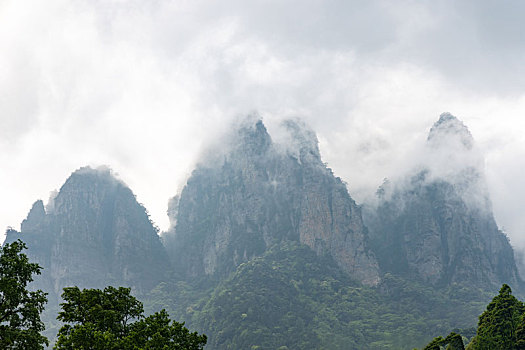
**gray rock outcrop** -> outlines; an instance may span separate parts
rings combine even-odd
[[[47,213],[41,200],[36,201],[21,226],[21,232],[10,230],[5,241],[10,242],[19,238],[26,242],[30,259],[43,267],[42,275],[35,278],[35,287],[40,288],[54,296],[60,295],[64,286],[78,286],[82,288],[103,288],[108,285],[125,286],[133,287],[135,292],[142,293],[147,292],[163,279],[169,266],[169,261],[156,230],[150,221],[144,207],[137,202],[132,192],[125,184],[113,177],[109,169],[105,168],[92,169],[87,166],[74,172],[63,185]]]
[[[499,230],[493,216],[490,200],[483,173],[483,158],[477,150],[471,134],[461,121],[448,113],[444,113],[431,129],[427,141],[424,157],[418,169],[411,175],[391,183],[387,181],[378,190],[379,202],[374,209],[365,210],[365,221],[370,230],[371,242],[382,270],[421,279],[435,285],[448,285],[452,283],[461,283],[486,288],[499,288],[503,282],[518,287],[521,283],[517,271],[512,247],[504,233]]]
[[[232,271],[240,264],[262,254],[268,247],[285,240],[299,241],[307,245],[319,255],[330,255],[343,270],[356,279],[368,285],[376,285],[379,279],[377,262],[367,245],[367,233],[362,221],[360,209],[349,195],[345,185],[321,160],[316,135],[301,122],[289,121],[283,123],[282,128],[287,135],[281,143],[273,142],[261,120],[251,120],[240,127],[216,152],[211,158],[204,161],[194,170],[177,200],[178,208],[169,210],[177,216],[171,219],[176,223],[170,231],[163,235],[175,268],[185,277],[223,275]]]

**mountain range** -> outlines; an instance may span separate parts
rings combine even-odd
[[[524,290],[509,241],[495,223],[483,171],[483,160],[467,127],[450,113],[444,113],[432,127],[424,147],[425,161],[405,176],[387,180],[379,187],[375,198],[359,205],[352,198],[346,185],[322,160],[315,132],[299,120],[285,120],[280,127],[283,134],[277,141],[273,139],[262,121],[255,117],[247,118],[234,128],[199,162],[180,193],[174,194],[168,212],[171,224],[167,232],[159,233],[144,207],[138,203],[132,191],[106,167],[94,169],[87,167],[76,170],[47,205],[37,199],[19,231],[8,229],[6,243],[20,238],[28,244],[28,256],[43,267],[43,272],[32,285],[49,293],[50,307],[46,316],[49,329],[56,327],[52,312],[56,310],[62,288],[69,286],[100,288],[108,285],[129,286],[145,301],[146,308],[165,307],[176,317],[210,338],[208,349],[402,349],[421,345],[437,334],[475,326],[477,316],[493,292],[506,282],[518,293]]]

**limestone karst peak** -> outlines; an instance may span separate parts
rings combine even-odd
[[[93,181],[110,182],[120,183],[123,184],[115,175],[111,168],[105,165],[103,165],[98,167],[94,168],[90,166],[85,166],[78,169],[74,171],[66,181],[66,183],[80,179],[89,179]]]
[[[403,178],[395,179],[392,186],[381,186],[378,191],[379,205],[374,209],[365,212],[365,219],[376,255],[383,270],[403,275],[419,278],[436,285],[446,285],[452,283],[463,283],[492,288],[506,282],[516,286],[521,283],[516,267],[511,246],[503,233],[499,230],[492,213],[489,195],[483,173],[483,156],[474,144],[473,138],[468,129],[461,121],[449,113],[443,113],[431,129],[427,141],[427,147],[423,149],[422,166],[411,170]]]
[[[442,113],[438,121],[434,123],[430,130],[425,147],[421,151],[421,166],[429,172],[431,176],[428,178],[434,179],[439,178],[464,187],[471,187],[471,183],[478,183],[484,171],[484,157],[482,153],[475,143],[472,135],[466,125],[456,117],[449,113]]]
[[[377,261],[367,246],[367,232],[363,224],[360,210],[348,193],[345,185],[321,162],[315,133],[303,123],[295,121],[285,121],[277,131],[283,133],[273,141],[262,121],[258,119],[243,123],[231,137],[214,149],[214,155],[224,155],[220,162],[210,162],[207,158],[200,168],[194,171],[174,204],[178,208],[170,207],[170,217],[173,227],[163,236],[177,273],[188,278],[207,276],[226,276],[241,264],[263,254],[273,245],[286,241],[294,241],[307,245],[320,256],[330,256],[350,276],[368,285],[376,285],[379,281]]]
[[[21,226],[21,235],[29,248],[28,254],[44,268],[43,274],[36,283],[57,299],[63,286],[76,285],[81,287],[98,288],[106,285],[115,284],[132,287],[141,292],[151,289],[162,279],[168,260],[155,228],[149,219],[146,209],[137,201],[131,189],[115,177],[108,167],[91,168],[83,167],[73,172],[66,181],[54,199],[52,212],[45,212],[43,202],[37,200]]]
[[[87,166],[78,169],[71,174],[60,189],[54,201],[54,215],[65,213],[72,213],[71,209],[76,207],[76,212],[81,213],[89,208],[91,208],[98,211],[103,203],[109,203],[108,200],[113,201],[118,196],[123,196],[127,197],[132,196],[131,189],[115,176],[109,167],[105,166],[94,168]]]
[[[41,217],[45,215],[45,212],[43,202],[42,200],[38,200],[36,201],[35,201],[29,213],[27,218],[28,220],[35,217]]]
[[[43,200],[38,200],[34,202],[28,214],[26,219],[21,223],[21,229],[24,231],[31,230],[40,224],[44,219],[46,214],[44,209]]]
[[[435,147],[452,146],[460,145],[463,149],[470,150],[473,148],[474,142],[472,135],[464,123],[450,113],[446,112],[441,114],[439,120],[431,127],[427,140],[430,145]]]

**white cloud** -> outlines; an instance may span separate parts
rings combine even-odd
[[[9,0],[0,3],[0,160],[4,166],[0,174],[1,211],[0,227],[18,226],[36,198],[48,199],[49,192],[60,187],[71,171],[84,165],[109,164],[133,190],[162,228],[168,228],[167,202],[184,183],[204,145],[221,133],[235,117],[256,110],[269,121],[291,116],[303,117],[320,135],[322,156],[347,183],[357,200],[374,190],[384,177],[402,173],[410,164],[410,154],[422,141],[441,112],[449,111],[464,121],[487,157],[487,173],[498,222],[506,228],[514,243],[525,245],[525,224],[519,214],[525,192],[519,175],[525,150],[523,117],[525,110],[523,61],[525,50],[522,21],[519,16],[521,4],[505,2],[493,9],[494,2],[468,2],[368,1],[150,1],[62,1],[30,2]]]

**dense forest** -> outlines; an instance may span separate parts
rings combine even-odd
[[[469,334],[462,335],[452,331],[445,339],[441,336],[435,338],[422,350],[439,350],[446,346],[448,350],[464,350],[467,342],[466,350],[482,350],[486,349],[501,350],[516,350],[525,349],[525,304],[512,295],[512,290],[508,285],[504,284],[498,293],[487,306],[485,311],[480,315],[477,329],[475,335]]]
[[[248,348],[255,349],[322,348],[339,349],[376,349],[407,348],[410,338],[423,339],[425,323],[418,322],[418,317],[435,320],[434,331],[442,331],[451,326],[440,322],[450,317],[459,304],[469,303],[468,299],[455,300],[449,295],[442,295],[444,316],[425,314],[425,307],[436,308],[427,302],[439,298],[430,291],[413,287],[408,292],[414,296],[407,300],[395,299],[395,304],[401,307],[405,317],[400,317],[399,310],[391,310],[393,302],[379,296],[342,275],[333,261],[322,261],[318,264],[312,264],[312,251],[306,247],[291,243],[277,249],[272,249],[262,257],[240,266],[238,272],[215,288],[210,298],[202,299],[195,304],[196,309],[187,310],[195,320],[213,334],[212,347],[228,349]],[[145,317],[143,304],[130,294],[130,288],[108,286],[104,290],[64,287],[60,312],[56,318],[64,323],[58,332],[54,349],[203,349],[208,337],[191,332],[181,323],[171,321],[165,309]],[[0,345],[7,349],[43,349],[50,341],[40,333],[44,328],[40,315],[47,301],[46,294],[40,290],[28,291],[27,286],[41,270],[39,264],[31,263],[23,252],[26,247],[22,240],[0,248]],[[455,329],[447,337],[437,336],[422,350],[458,350],[471,349],[517,350],[525,348],[525,304],[512,295],[511,288],[505,283],[480,316],[477,329]],[[154,292],[150,305],[162,303],[164,284]],[[390,280],[389,284],[394,287],[400,281]],[[388,334],[393,328],[396,334]],[[180,291],[183,298],[189,297]]]

